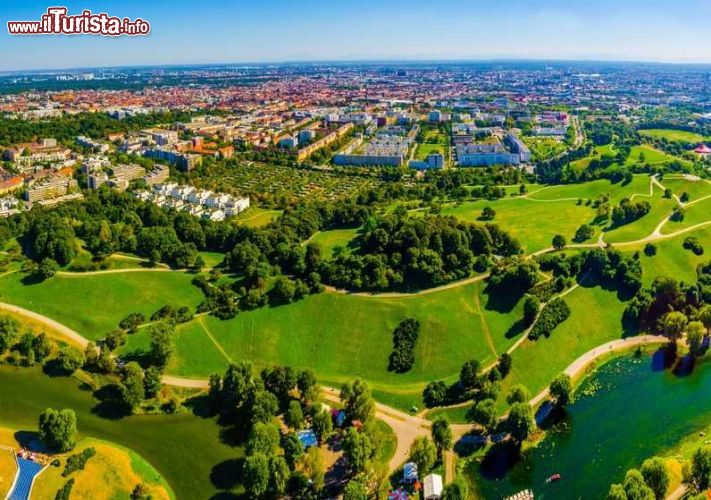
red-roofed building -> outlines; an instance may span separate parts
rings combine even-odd
[[[701,144],[701,145],[697,147],[694,151],[696,153],[704,157],[711,156],[711,148],[705,144]]]

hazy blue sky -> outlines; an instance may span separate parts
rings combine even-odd
[[[306,60],[411,59],[475,59],[508,58],[643,60],[648,61],[711,62],[710,0],[407,0],[239,0],[223,1],[201,0],[112,0],[108,1],[0,0],[3,27],[0,37],[0,70],[122,65]],[[152,32],[148,37],[107,38],[92,36],[9,36],[5,23],[9,20],[37,20],[50,5],[66,5],[73,15],[84,9],[130,18],[140,17],[151,22]]]

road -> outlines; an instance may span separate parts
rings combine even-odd
[[[388,465],[390,472],[394,472],[408,459],[410,449],[416,438],[424,436],[430,437],[431,431],[431,422],[427,420],[414,416],[379,403],[375,404],[375,416],[389,425],[393,430],[397,439],[397,443],[395,452]],[[340,402],[339,390],[327,387],[322,387],[322,392],[324,398],[333,402]]]

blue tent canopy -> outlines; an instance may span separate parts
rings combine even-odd
[[[316,435],[314,431],[310,429],[297,432],[297,435],[302,444],[305,449],[318,445],[318,440]]]
[[[409,462],[404,465],[403,472],[403,479],[405,483],[411,483],[417,481],[418,477],[418,469],[416,464],[412,462]]]

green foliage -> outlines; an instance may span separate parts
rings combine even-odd
[[[510,406],[516,403],[526,403],[531,400],[531,395],[529,390],[525,386],[521,384],[517,384],[511,388],[511,390],[507,398],[507,402]]]
[[[399,373],[403,373],[409,371],[414,364],[415,360],[414,354],[415,346],[419,334],[420,326],[419,321],[410,318],[402,321],[395,329],[393,333],[393,351],[390,357],[390,362],[389,369]]]
[[[640,470],[646,484],[651,488],[654,493],[656,500],[663,500],[666,496],[670,481],[669,472],[663,459],[659,457],[653,457],[653,458],[645,460]]]
[[[300,403],[296,400],[292,400],[289,404],[288,409],[286,413],[284,418],[286,423],[291,427],[298,430],[303,426],[304,420],[303,412]]]
[[[56,410],[49,408],[39,415],[39,430],[40,438],[46,446],[51,449],[60,452],[65,452],[71,450],[76,444],[77,429],[76,425],[77,423],[76,416],[73,410],[68,409]]]
[[[418,473],[424,477],[426,475],[430,472],[436,461],[437,457],[437,449],[431,440],[426,437],[422,436],[415,439],[410,449],[409,456],[409,460],[415,463],[418,468]]]
[[[684,483],[697,492],[705,492],[711,485],[711,447],[701,447],[693,454],[690,468],[684,473]]]
[[[514,440],[520,443],[526,439],[536,427],[533,418],[533,411],[528,403],[516,403],[511,406],[507,420],[506,425]]]
[[[340,397],[343,402],[348,419],[353,420],[359,420],[362,422],[367,422],[374,415],[375,405],[371,395],[370,389],[367,383],[360,379],[356,379],[351,384],[347,383],[342,386],[340,393]]]
[[[470,420],[480,425],[486,429],[492,429],[497,420],[497,416],[495,404],[495,399],[484,399],[474,404],[471,410],[470,416]]]
[[[276,451],[280,441],[280,435],[279,430],[274,424],[266,423],[256,422],[252,427],[247,440],[246,447],[246,451],[248,455],[252,455],[256,453],[261,453],[267,456],[273,455]]]
[[[73,373],[84,365],[85,359],[83,353],[74,347],[68,346],[61,349],[57,358],[57,365],[63,372],[69,375],[73,374]]]
[[[359,431],[354,427],[348,427],[342,444],[345,457],[350,465],[351,469],[357,473],[364,471],[368,463],[372,460],[375,455],[376,450],[374,446],[371,438],[368,433]]]
[[[564,373],[562,373],[555,378],[550,384],[549,391],[557,406],[562,407],[567,406],[573,399],[573,384],[570,376]]]
[[[443,451],[451,450],[453,443],[453,438],[452,431],[450,427],[449,421],[441,417],[434,421],[432,428],[432,438],[440,456]]]
[[[74,472],[78,470],[84,470],[86,463],[97,453],[93,447],[85,448],[81,453],[71,455],[67,459],[64,471],[62,473],[62,477],[66,477],[70,475]]]
[[[556,327],[570,316],[570,309],[564,298],[555,298],[542,309],[538,318],[529,334],[530,340],[536,340],[542,336],[549,337]]]
[[[167,364],[174,351],[174,340],[173,342],[174,329],[170,324],[163,322],[151,324],[149,328],[150,343],[149,358],[152,364],[160,368],[164,368]]]
[[[243,470],[244,485],[247,492],[251,498],[261,498],[265,496],[268,491],[270,478],[269,461],[264,453],[256,453],[247,457],[244,463]]]
[[[55,496],[55,500],[69,500],[72,489],[75,481],[73,477],[64,484],[60,490],[58,490]]]

